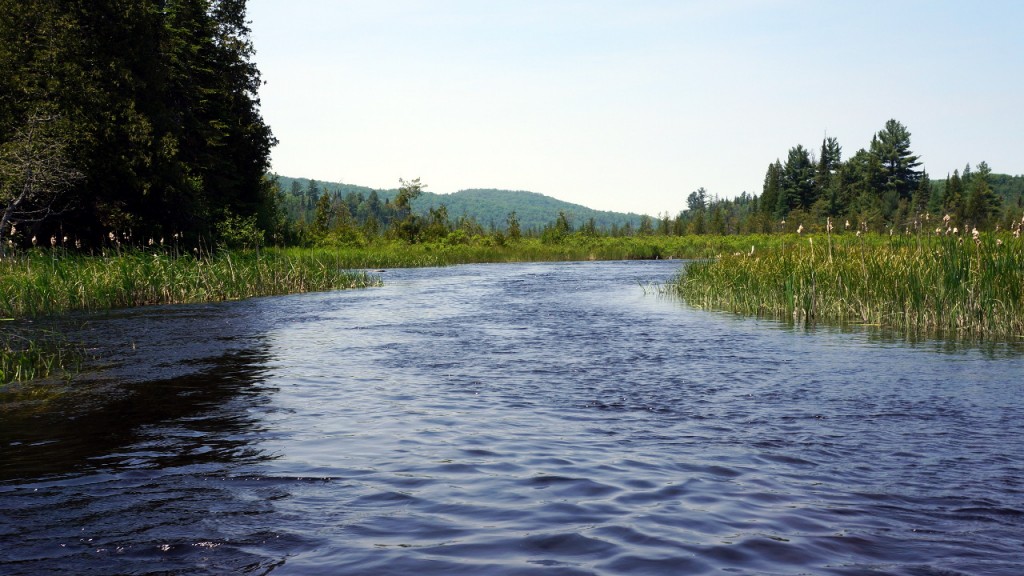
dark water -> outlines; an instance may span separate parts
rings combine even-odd
[[[811,331],[695,310],[643,292],[636,282],[669,280],[678,262],[476,265],[386,272],[385,288],[262,299],[219,305],[153,308],[88,318],[81,329],[111,367],[94,387],[44,412],[0,411],[0,572],[4,574],[718,574],[793,574],[1020,575],[1024,569],[1024,358],[1013,351],[890,341],[859,332]]]

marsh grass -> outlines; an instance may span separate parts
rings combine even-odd
[[[232,300],[267,295],[361,287],[378,284],[379,280],[366,273],[342,270],[337,259],[327,254],[296,251],[265,250],[260,252],[225,252],[205,257],[177,256],[159,252],[132,251],[101,257],[70,255],[58,256],[43,252],[34,252],[5,260],[0,266],[0,316],[22,318],[56,314],[76,310],[98,310],[156,304],[173,304]]]
[[[1007,234],[982,234],[974,238],[951,235],[933,236],[787,236],[784,242],[769,249],[747,253],[729,253],[691,263],[679,278],[678,293],[688,302],[697,306],[731,311],[736,313],[789,320],[799,324],[827,323],[873,325],[896,329],[909,335],[933,335],[975,339],[1024,337],[1024,253],[1020,239]]]
[[[24,329],[16,331],[7,326],[0,326],[0,387],[9,383],[43,379],[76,372],[81,367],[85,354],[83,348],[71,344],[58,334]],[[32,389],[27,394],[39,394],[42,390]]]
[[[86,256],[54,251],[36,250],[8,257],[0,262],[0,317],[8,320],[0,323],[0,385],[41,379],[60,374],[74,373],[82,363],[77,348],[54,336],[16,328],[11,320],[55,315],[71,311],[88,311],[158,304],[178,304],[242,299],[250,297],[379,285],[380,279],[364,272],[344,270],[339,259],[330,254],[305,251],[266,250],[259,252],[227,252],[201,257],[149,251],[121,251],[103,256]]]
[[[415,244],[395,243],[382,243],[364,247],[332,247],[313,250],[338,261],[344,269],[369,269],[444,266],[457,264],[605,260],[666,259],[684,259],[700,258],[741,249],[749,250],[754,243],[761,249],[779,241],[770,236],[687,236],[593,237],[582,235],[571,235],[562,241],[549,244],[534,238],[498,243],[485,239],[452,245],[444,242]],[[301,249],[287,249],[289,253]]]

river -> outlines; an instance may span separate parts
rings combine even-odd
[[[980,347],[929,341],[912,343],[859,330],[812,329],[698,310],[641,288],[640,284],[669,281],[682,265],[674,261],[478,265],[386,271],[382,288],[296,295],[210,305],[153,307],[77,317],[73,335],[95,344],[104,369],[82,380],[81,391],[41,412],[0,411],[0,574],[39,574],[366,574],[783,574],[1018,575],[1024,573],[1024,355],[1006,346]]]

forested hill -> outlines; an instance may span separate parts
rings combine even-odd
[[[581,226],[592,218],[598,229],[628,228],[637,229],[643,216],[637,214],[595,210],[584,206],[563,201],[534,192],[490,189],[468,189],[448,194],[438,194],[425,191],[412,202],[413,211],[425,216],[430,209],[445,206],[448,214],[452,219],[467,217],[486,227],[503,228],[510,213],[515,212],[523,230],[539,230],[555,221],[560,212],[565,212],[574,226]],[[311,221],[319,197],[325,192],[348,205],[351,213],[356,216],[361,204],[371,211],[373,202],[370,195],[375,195],[380,203],[389,202],[397,195],[398,189],[378,190],[362,186],[282,176],[278,175],[277,179],[285,199],[285,207],[289,215],[300,220]]]

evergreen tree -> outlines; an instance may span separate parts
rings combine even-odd
[[[833,177],[838,170],[841,164],[841,148],[836,138],[832,137],[826,137],[823,141],[821,147],[820,156],[816,167],[815,180],[816,191],[815,196],[818,198],[828,197]]]
[[[942,205],[943,212],[953,218],[958,225],[964,224],[966,208],[963,185],[958,171],[954,170],[953,176],[947,178]]]
[[[766,172],[763,187],[760,205],[762,211],[772,217],[782,217],[785,213],[779,213],[780,203],[779,199],[781,194],[781,180],[782,166],[778,159],[774,163],[770,164]]]
[[[274,139],[258,112],[259,73],[251,61],[253,50],[245,20],[245,0],[164,0],[159,3],[117,0],[0,0],[0,114],[0,147],[10,143],[40,102],[49,106],[46,116],[60,119],[68,128],[61,136],[65,160],[84,176],[67,190],[67,211],[43,224],[52,229],[61,226],[93,242],[111,230],[134,230],[138,239],[176,231],[194,234],[212,233],[215,222],[229,212],[244,217],[272,213],[276,208],[261,205],[278,201],[264,180]]]
[[[922,171],[918,183],[913,196],[912,209],[915,216],[925,213],[929,211],[929,204],[932,194],[932,187],[930,179],[926,171]]]
[[[791,210],[797,208],[807,209],[817,200],[814,180],[815,168],[811,161],[809,152],[800,144],[790,149],[787,160],[781,171],[779,204],[781,215],[785,215]]]
[[[910,200],[919,180],[921,173],[915,169],[920,166],[919,157],[913,154],[910,149],[910,132],[898,121],[891,119],[886,124],[884,129],[878,132],[872,143],[870,151],[880,162],[884,181],[882,195],[887,193],[897,201],[901,199]]]
[[[977,170],[971,177],[968,197],[965,209],[966,222],[980,228],[988,228],[992,225],[999,213],[1002,206],[1002,201],[995,193],[988,182],[992,172],[985,161],[978,163]]]

